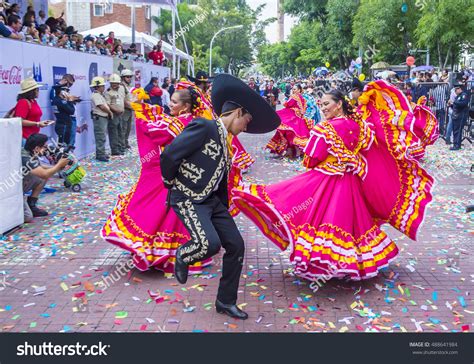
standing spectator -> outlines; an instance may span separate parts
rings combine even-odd
[[[108,120],[113,118],[113,113],[108,106],[104,96],[105,86],[105,80],[101,77],[94,77],[90,86],[94,90],[91,98],[92,114],[94,126],[94,133],[96,145],[96,160],[103,162],[109,162],[109,156],[107,156],[105,146]]]
[[[447,107],[447,99],[446,101],[447,88],[444,87],[448,85],[446,85],[441,84],[432,90],[431,95],[434,99],[434,109],[436,117],[439,123],[440,135],[444,135],[446,131],[445,119]]]
[[[121,86],[119,90],[124,98],[124,113],[122,114],[121,121],[122,136],[123,138],[121,142],[122,148],[123,150],[132,148],[129,143],[129,138],[133,121],[133,112],[130,101],[130,91],[132,87],[132,83],[133,73],[131,70],[125,69],[121,73]]]
[[[170,95],[170,99],[176,90],[177,80],[176,78],[171,78],[170,83],[168,90],[168,91]]]
[[[37,21],[38,25],[42,25],[46,23],[47,18],[45,12],[42,10],[40,10],[38,16],[39,14]]]
[[[71,145],[72,118],[75,112],[75,106],[69,93],[69,89],[65,86],[55,86],[53,88],[55,92],[55,96],[52,101],[53,111],[56,119],[55,130],[58,137],[58,143],[61,144]]]
[[[162,101],[161,97],[163,92],[159,86],[158,79],[157,77],[152,77],[149,83],[148,84],[144,89],[146,93],[150,96],[150,100],[148,100],[148,103],[155,105],[163,106],[162,105]]]
[[[165,83],[163,83],[161,87],[162,89],[162,105],[164,109],[165,113],[169,114],[170,110],[169,107],[170,99],[170,95],[167,89],[167,87],[170,87]]]
[[[121,118],[124,111],[125,103],[125,98],[122,92],[119,91],[121,82],[120,76],[116,74],[112,74],[109,79],[110,87],[105,94],[105,98],[109,107],[113,114],[112,119],[108,123],[108,131],[110,148],[112,156],[124,155],[125,151],[125,147],[122,143],[123,139],[123,134],[121,126]]]
[[[249,81],[248,86],[256,92],[259,93],[259,90],[257,85],[256,85],[254,77],[250,77]]]
[[[456,97],[453,103],[453,111],[452,115],[453,131],[454,136],[453,145],[449,150],[461,150],[462,133],[465,121],[468,115],[469,107],[469,95],[464,89],[465,86],[462,84],[456,84],[455,87]]]
[[[449,82],[449,73],[448,69],[444,69],[442,73],[439,81],[442,82]]]
[[[31,222],[34,217],[43,217],[48,215],[47,211],[37,207],[37,203],[41,192],[45,186],[48,179],[63,169],[69,162],[69,158],[62,158],[53,166],[49,168],[42,167],[38,158],[46,153],[47,145],[46,145],[48,138],[46,135],[37,133],[29,136],[25,143],[24,147],[21,152],[23,179],[24,209],[24,218],[25,222]],[[31,195],[27,197],[25,195],[31,192]]]
[[[448,102],[448,122],[446,130],[445,139],[446,144],[450,145],[451,143],[451,137],[453,133],[453,126],[452,119],[453,105],[454,101],[457,96],[455,87],[453,87],[450,92],[450,96]]]
[[[162,51],[162,42],[161,40],[156,44],[158,45],[154,46],[152,51],[148,53],[148,58],[153,61],[153,64],[162,66],[163,65],[164,57],[165,59],[164,54]]]
[[[75,110],[75,104],[81,101],[80,97],[74,96],[70,94],[69,90],[74,85],[75,79],[72,74],[65,74],[57,84],[52,87],[50,94],[50,100],[54,109],[53,101],[56,95],[56,88],[60,88],[65,95],[67,100],[73,104]],[[76,138],[77,121],[74,113],[70,115],[71,122],[66,124],[66,129],[63,134],[69,134],[69,142],[66,142],[69,146],[74,147]]]
[[[23,145],[27,138],[32,134],[39,133],[40,129],[53,123],[53,121],[40,121],[42,116],[42,111],[36,100],[39,95],[39,86],[33,78],[29,78],[21,81],[21,90],[18,95],[17,99],[17,103],[15,107],[15,116],[22,118],[22,131]]]
[[[115,35],[113,31],[111,31],[110,33],[109,31],[109,35],[107,39],[106,38],[106,43],[111,45],[112,47],[116,44],[114,44],[115,40]]]
[[[286,85],[285,92],[285,97],[288,98],[289,98],[292,90],[295,84],[295,80],[293,79],[291,79],[290,83]]]

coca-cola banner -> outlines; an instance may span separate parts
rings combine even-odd
[[[101,76],[107,79],[114,70],[114,59],[110,57],[93,55],[7,39],[0,38],[0,118],[16,105],[16,98],[19,91],[21,81],[26,78],[32,77],[41,84],[40,95],[38,100],[43,112],[42,120],[54,119],[50,101],[50,92],[52,85],[60,79],[67,73],[73,74],[76,80],[71,89],[71,94],[81,97],[82,101],[76,105],[77,132],[76,137],[76,155],[81,158],[95,151],[95,144],[93,134],[93,125],[90,114],[91,106],[90,100],[91,92],[89,86],[93,77]],[[152,76],[157,76],[161,81],[170,74],[170,69],[143,63],[129,62],[127,66],[138,72],[142,86],[146,85]],[[43,133],[48,134],[51,138],[55,138],[54,127],[50,126],[42,129]]]

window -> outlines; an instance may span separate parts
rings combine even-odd
[[[93,7],[93,15],[97,17],[103,17],[104,15],[104,6],[101,4],[94,4]]]
[[[147,20],[151,19],[151,7],[149,6],[145,6],[145,17]]]
[[[112,3],[107,1],[105,4],[105,13],[108,14],[113,14],[113,5]]]

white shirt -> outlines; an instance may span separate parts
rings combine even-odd
[[[161,97],[162,101],[162,105],[164,106],[168,106],[170,102],[170,96],[169,92],[165,89],[162,88],[163,93]]]

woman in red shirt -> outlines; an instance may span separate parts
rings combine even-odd
[[[22,137],[24,141],[31,135],[40,132],[40,128],[50,125],[55,122],[50,120],[40,121],[42,115],[42,111],[36,100],[39,95],[39,86],[33,78],[29,78],[21,81],[21,90],[18,94],[17,99],[17,103],[15,107],[15,116],[22,118]]]

